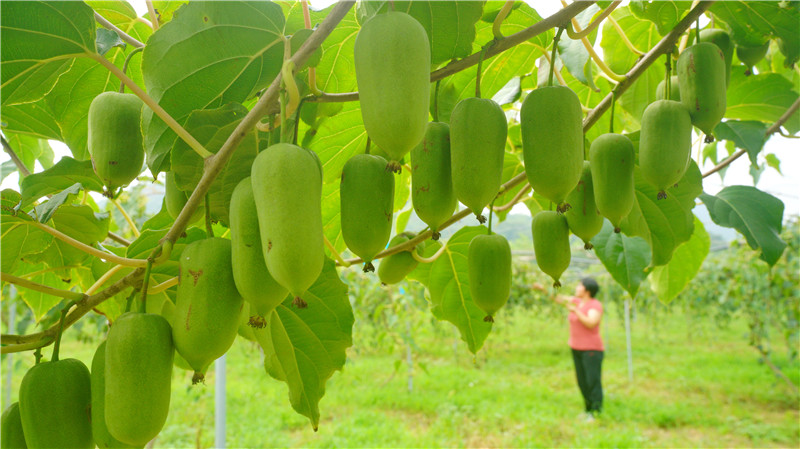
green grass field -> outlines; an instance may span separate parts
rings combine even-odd
[[[745,322],[738,320],[722,331],[709,322],[694,322],[691,339],[684,315],[659,315],[655,332],[652,320],[641,314],[632,327],[634,382],[628,380],[624,328],[615,307],[609,305],[603,326],[607,349],[603,373],[605,410],[594,424],[579,420],[582,405],[567,344],[567,325],[564,316],[549,319],[521,309],[501,312],[484,349],[474,359],[462,342],[454,346],[455,330],[447,323],[431,323],[419,331],[414,351],[413,390],[409,391],[405,348],[396,348],[393,354],[353,345],[345,369],[332,377],[320,406],[322,416],[319,431],[315,433],[306,419],[290,409],[286,386],[265,375],[258,346],[239,338],[228,354],[227,446],[232,447],[537,447],[567,446],[598,447],[799,447],[800,421],[798,399],[758,358],[758,354],[747,343]],[[212,447],[214,439],[214,374],[210,371],[205,386],[190,386],[190,373],[175,369],[170,417],[154,447]],[[61,357],[77,357],[89,365],[95,345],[76,341],[68,331]],[[787,362],[782,349],[773,358],[795,384],[800,383],[800,362]],[[29,353],[16,358],[12,395],[33,358]],[[369,324],[356,322],[356,329]]]

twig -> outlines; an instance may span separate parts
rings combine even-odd
[[[159,29],[160,25],[159,26],[158,16],[154,7],[152,0],[146,0],[146,5],[151,18],[152,29],[155,31]]]
[[[617,21],[612,17],[608,17],[608,20],[616,30],[620,37],[628,48],[634,53],[639,56],[645,55],[645,53],[637,49],[634,45],[629,39],[626,34],[622,29]]]
[[[173,277],[161,283],[151,287],[148,290],[148,295],[156,294],[164,291],[180,283],[178,277]]]
[[[135,237],[139,238],[140,234],[138,229],[132,219],[129,215],[124,209],[117,199],[112,199],[111,201],[118,210],[121,213],[131,229]]]
[[[556,13],[519,32],[506,37],[496,43],[486,50],[484,59],[488,59],[553,28],[566,24],[573,17],[590,6],[595,1],[577,1],[562,9]],[[431,73],[430,81],[434,82],[474,66],[479,62],[481,50],[467,57],[449,64],[442,68]],[[319,96],[309,96],[306,101],[319,102],[345,102],[358,100],[358,92],[349,92],[347,93],[324,93]]]
[[[590,24],[585,29],[581,30],[577,21],[574,17],[571,21],[573,27],[567,27],[567,33],[569,38],[575,40],[582,39],[587,36],[619,5],[622,1],[614,1]],[[561,1],[563,5],[565,2]]]
[[[346,263],[340,254],[335,248],[333,244],[329,241],[327,237],[323,233],[323,239],[325,245],[331,253],[338,265],[346,267],[350,266],[350,264]]]
[[[83,293],[60,289],[48,286],[9,274],[0,272],[0,281],[12,283],[18,286],[40,292],[46,294],[75,301],[83,300],[86,296]]]
[[[522,199],[527,193],[531,187],[529,183],[526,183],[518,193],[507,203],[501,206],[494,207],[493,210],[496,212],[502,212],[506,210],[510,209]]]
[[[31,173],[20,159],[7,141],[4,136],[0,136],[0,140],[2,141],[2,145],[4,149],[9,155],[11,159],[14,163],[18,169],[22,178],[31,174]]]
[[[798,98],[776,122],[765,131],[765,138],[779,131],[781,127],[800,107],[800,98]],[[701,176],[705,178],[721,170],[746,153],[745,149],[739,149],[734,153]]]
[[[118,264],[131,267],[144,267],[146,264],[146,260],[140,259],[131,259],[118,256],[112,253],[102,251],[77,240],[47,225],[34,221],[25,223],[36,227],[52,235],[62,241],[84,252],[99,258]]]
[[[510,0],[505,2],[505,3],[494,20],[492,29],[494,37],[497,40],[503,39],[504,37],[501,31],[501,27],[503,22],[507,17],[511,11],[514,5],[514,0]]]
[[[421,256],[417,253],[416,249],[412,249],[410,252],[413,258],[417,261],[421,263],[432,263],[442,255],[446,249],[446,243],[443,243],[440,249],[435,253],[431,256],[426,258]]]
[[[85,294],[90,295],[94,294],[99,288],[118,272],[122,269],[127,268],[123,265],[115,265],[103,274],[90,288],[86,290]]]
[[[132,242],[110,231],[108,233],[108,238],[121,244],[125,246],[130,246]]]
[[[239,144],[258,122],[276,102],[282,77],[279,73],[251,110],[242,120],[217,153],[206,160],[205,169],[202,176],[195,189],[164,239],[174,242],[178,239],[185,229],[192,215],[203,199],[213,182],[222,170]],[[321,24],[309,37],[292,57],[295,67],[302,67],[304,62],[311,56],[353,6],[355,2],[351,0],[345,0],[337,3]]]
[[[650,66],[663,54],[670,52],[681,34],[693,24],[696,18],[703,14],[711,5],[713,1],[709,1],[701,3],[693,9],[654,47],[644,56],[625,74],[625,78],[614,88],[614,92],[608,94],[587,116],[583,122],[584,133],[595,124],[606,110],[610,107],[615,93],[618,99],[641,75]]]
[[[123,41],[135,47],[140,48],[146,46],[144,44],[133,37],[129,35],[114,25],[109,21],[99,14],[100,13],[95,12],[94,14],[95,20],[105,28],[117,33]]]
[[[96,53],[89,55],[89,57],[99,62],[118,78],[136,95],[183,140],[199,155],[205,159],[213,155],[187,131],[151,97],[146,93],[131,79],[112,63],[104,57]]]

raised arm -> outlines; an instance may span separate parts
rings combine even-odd
[[[551,294],[550,297],[552,300],[562,305],[566,305],[570,304],[569,297],[563,295],[555,294]],[[541,284],[537,282],[532,284],[532,288],[541,292],[546,293],[548,292],[547,288]]]

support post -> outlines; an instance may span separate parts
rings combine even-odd
[[[632,352],[631,337],[630,314],[631,310],[630,299],[626,298],[624,303],[625,313],[625,324],[626,340],[627,352],[628,374],[629,380],[632,384],[633,380],[633,369]]]
[[[220,449],[226,448],[226,354],[215,361],[215,448]]]

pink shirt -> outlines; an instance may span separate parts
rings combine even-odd
[[[587,328],[578,318],[574,312],[569,313],[570,334],[568,344],[572,349],[581,350],[589,350],[604,351],[604,346],[600,334],[600,324],[591,329]],[[574,297],[569,300],[577,306],[579,311],[588,316],[589,309],[596,309],[601,315],[603,311],[603,306],[598,300],[594,299],[589,300],[581,306],[581,299]]]

